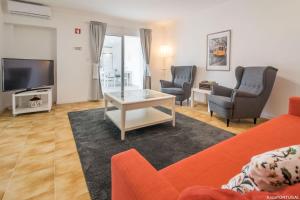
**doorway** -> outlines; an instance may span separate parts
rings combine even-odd
[[[120,36],[106,35],[105,38],[101,57],[100,68],[100,76],[101,80],[102,88],[104,92],[108,92],[121,91],[122,81],[122,75],[124,78],[124,90],[133,90],[142,89],[143,83],[143,62],[142,51],[140,43],[140,38],[136,36]],[[122,70],[122,58],[124,63],[124,70]],[[122,49],[124,52],[124,56],[122,56]],[[124,42],[121,41],[124,40]]]

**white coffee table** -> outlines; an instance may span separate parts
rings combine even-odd
[[[192,88],[191,95],[191,107],[194,107],[195,99],[195,95],[196,93],[201,94],[205,95],[204,96],[204,103],[207,104],[209,103],[207,101],[208,95],[212,94],[211,93],[211,90],[208,90],[196,88]],[[209,105],[208,104],[208,111],[209,113],[210,111]]]
[[[144,127],[162,123],[172,121],[172,125],[175,126],[175,96],[151,90],[129,90],[124,92],[123,98],[120,92],[112,92],[104,93],[104,100],[105,104],[104,119],[106,119],[106,115],[121,131],[121,140],[125,140],[125,132],[128,131],[138,129]],[[158,106],[164,105],[165,104],[172,104],[172,111],[171,115],[165,113],[153,107]],[[107,111],[108,102],[119,109],[116,110]]]

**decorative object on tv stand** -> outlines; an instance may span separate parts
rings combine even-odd
[[[36,96],[35,96],[29,100],[29,105],[28,103],[29,107],[34,108],[42,106],[42,102],[43,103],[41,98],[40,98]]]
[[[207,50],[206,69],[208,71],[230,71],[230,57],[231,37],[231,32],[232,31],[229,30],[220,32],[214,33],[212,33],[207,35]]]
[[[218,84],[214,81],[208,81],[204,80],[206,81],[201,81],[199,84],[199,89],[210,90],[212,89],[212,86],[216,84],[216,85]]]

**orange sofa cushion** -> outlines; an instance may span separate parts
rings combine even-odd
[[[194,186],[186,189],[181,193],[178,199],[179,200],[247,200],[246,198],[239,193],[229,190],[225,190],[221,189],[208,187],[204,186]]]
[[[152,200],[156,199],[169,200],[173,200],[177,198],[179,194],[176,190],[165,178],[160,176],[155,168],[148,162],[134,149],[131,149],[113,156],[112,159],[112,199],[119,200]]]
[[[300,144],[300,118],[292,115],[283,115],[238,135],[228,140],[222,142],[165,168],[158,172],[163,176],[180,192],[187,188],[195,185],[216,187],[220,188],[222,184],[227,183],[230,178],[239,173],[242,167],[249,162],[252,156],[268,151],[279,148],[296,144]]]
[[[291,97],[289,100],[289,114],[291,115],[300,116],[300,97]]]

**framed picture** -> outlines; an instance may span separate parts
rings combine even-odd
[[[208,71],[230,71],[230,56],[231,36],[231,32],[232,31],[229,30],[210,34],[207,35],[207,50],[206,69]]]

